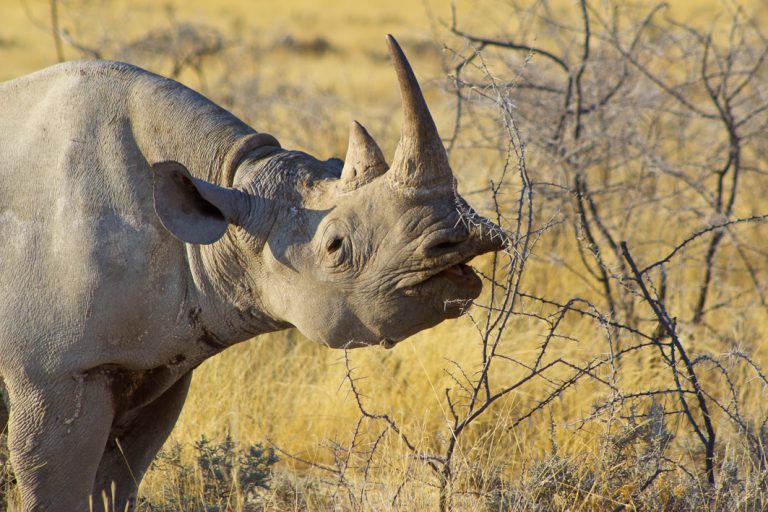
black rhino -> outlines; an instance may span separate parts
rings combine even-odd
[[[345,162],[322,161],[302,152],[283,149],[273,136],[257,132],[209,100],[178,83],[127,64],[102,61],[65,63],[0,85],[0,393],[0,431],[8,424],[10,451],[25,510],[87,510],[90,496],[98,503],[114,484],[116,511],[132,506],[140,479],[171,430],[182,407],[194,367],[229,346],[267,332],[295,326],[309,338],[332,347],[387,346],[459,314],[481,291],[481,280],[465,263],[478,255],[505,247],[503,231],[476,214],[458,194],[446,153],[410,65],[393,37],[387,36],[405,108],[402,135],[390,166],[363,126],[353,123]]]

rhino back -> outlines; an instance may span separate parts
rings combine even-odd
[[[180,85],[131,66],[106,62],[78,62],[59,66],[0,86],[0,222],[0,371],[35,359],[42,369],[84,367],[113,363],[152,367],[156,361],[141,361],[147,350],[135,350],[146,344],[158,345],[162,333],[171,332],[179,319],[188,277],[183,246],[161,227],[152,207],[152,174],[147,160],[177,159],[202,176],[213,172],[230,139],[250,129],[221,109]],[[152,354],[159,362],[171,356],[175,347],[153,347]],[[210,132],[225,134],[205,140],[201,137]],[[217,113],[220,119],[206,118],[206,111]],[[87,347],[71,346],[86,343]]]

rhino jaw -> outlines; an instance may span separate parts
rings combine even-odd
[[[464,262],[444,269],[426,280],[423,285],[444,290],[448,297],[443,299],[443,313],[446,319],[456,318],[466,312],[472,301],[478,297],[482,290],[482,281],[474,270]]]

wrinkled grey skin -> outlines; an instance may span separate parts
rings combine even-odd
[[[388,38],[403,97],[404,119],[402,138],[390,167],[373,140],[358,123],[352,125],[347,161],[321,161],[301,152],[283,150],[272,136],[260,134],[208,100],[177,83],[129,65],[110,62],[76,62],[61,65],[0,85],[0,395],[0,430],[7,424],[12,461],[20,487],[24,510],[88,510],[89,495],[98,503],[114,482],[116,510],[132,506],[138,482],[173,427],[185,399],[193,368],[230,345],[264,333],[295,326],[306,336],[331,347],[389,345],[459,314],[481,291],[480,279],[464,264],[476,255],[503,248],[503,233],[475,214],[458,195],[445,152],[412,72],[396,41]]]

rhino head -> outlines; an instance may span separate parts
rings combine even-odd
[[[397,41],[388,35],[388,43],[399,83],[404,113],[401,136],[390,166],[375,141],[359,123],[352,123],[346,160],[321,161],[302,152],[281,150],[275,140],[269,154],[243,158],[229,187],[223,187],[192,177],[180,164],[166,163],[155,166],[155,208],[164,226],[183,242],[212,245],[201,260],[210,267],[207,272],[228,283],[231,299],[239,309],[297,327],[306,337],[333,347],[355,347],[382,344],[388,347],[417,332],[462,314],[482,290],[482,281],[466,263],[478,255],[505,248],[507,238],[499,227],[476,214],[457,193],[455,180],[444,147],[413,72]]]

